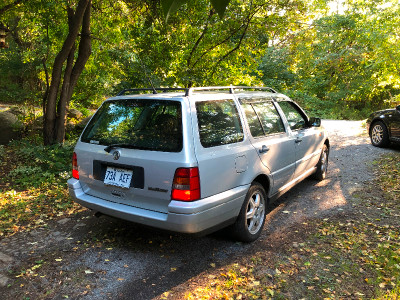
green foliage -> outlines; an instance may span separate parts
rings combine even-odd
[[[73,146],[76,140],[69,141],[64,145],[42,146],[42,140],[39,138],[32,137],[21,141],[15,141],[8,145],[0,148],[0,170],[3,175],[0,181],[1,186],[3,187],[0,191],[0,236],[8,235],[27,228],[33,228],[37,226],[43,226],[46,221],[56,216],[68,215],[76,211],[79,207],[69,198],[66,186],[66,180],[71,177],[71,161]]]
[[[168,20],[169,16],[177,11],[181,5],[182,6],[185,3],[189,1],[187,0],[161,0],[161,2],[163,10],[166,20]],[[227,6],[231,1],[229,0],[210,0],[211,3],[213,7],[217,12],[221,18],[223,17]]]
[[[370,111],[395,105],[400,91],[400,74],[397,63],[400,58],[400,53],[397,46],[400,41],[398,33],[400,6],[397,1],[376,1],[372,4],[368,1],[361,0],[348,3],[347,8],[342,14],[326,13],[314,21],[312,25],[303,28],[294,35],[286,42],[277,47],[270,47],[259,67],[263,74],[262,78],[265,84],[277,83],[281,88],[291,90],[307,96],[307,102],[312,110],[316,107],[320,107],[322,115],[329,115],[336,118],[353,119],[361,119],[366,117]],[[387,3],[391,5],[381,5]]]
[[[280,91],[298,95],[300,100],[305,102],[312,114],[337,118],[365,118],[369,111],[396,105],[400,91],[400,74],[398,64],[400,57],[399,43],[400,5],[397,1],[348,1],[345,11],[337,14],[330,12],[325,0],[306,1],[298,0],[288,2],[259,0],[247,2],[237,0],[217,1],[204,0],[190,1],[175,1],[167,0],[158,2],[93,0],[91,31],[92,35],[92,53],[74,91],[70,105],[79,109],[97,108],[106,97],[114,95],[123,88],[140,87],[150,87],[150,79],[155,86],[248,85],[258,85],[263,83]],[[0,76],[0,102],[26,103],[40,107],[54,59],[67,33],[67,14],[64,6],[55,1],[32,0],[24,2],[1,16],[1,21],[9,27],[11,31],[7,38],[10,48],[0,50],[0,63],[3,67]],[[170,14],[167,24],[164,18],[166,11]]]
[[[4,157],[5,157],[5,147],[4,145],[0,145],[0,162],[2,162]]]
[[[263,82],[266,86],[272,87],[278,91],[282,91],[294,85],[295,75],[290,69],[290,56],[289,49],[285,48],[269,47],[266,51],[264,56],[261,61],[259,68],[263,72],[261,77]]]
[[[69,141],[64,145],[44,146],[40,144],[32,143],[32,140],[13,141],[11,146],[14,150],[14,157],[17,161],[16,167],[9,172],[8,177],[17,187],[22,188],[49,186],[65,183],[63,182],[70,177],[71,159],[75,140]]]
[[[240,84],[251,85],[259,84],[257,66],[267,44],[272,39],[283,38],[288,30],[292,30],[294,22],[304,19],[305,6],[303,0],[296,0],[289,3],[276,0],[267,2],[260,0],[244,3],[238,0],[228,1],[216,1],[202,0],[187,3],[171,15],[167,24],[164,21],[162,8],[154,2],[144,3],[140,1],[93,1],[91,30],[92,34],[92,54],[74,91],[71,106],[82,108],[97,107],[107,96],[115,94],[124,87],[149,87],[149,79],[157,86],[187,86]],[[20,101],[16,91],[32,92],[24,97],[39,106],[46,87],[46,73],[51,74],[52,63],[67,33],[67,18],[65,8],[54,1],[33,0],[22,4],[16,9],[4,16],[6,24],[14,24],[13,35],[9,35],[10,47],[0,59],[0,64],[12,58],[9,53],[15,52],[14,61],[30,71],[23,73],[31,79],[12,82],[33,82],[28,88],[20,84],[13,87],[7,75],[3,81],[8,96],[0,101]],[[229,6],[222,20],[212,8],[213,6],[221,16],[229,1]],[[11,65],[10,70],[16,74],[23,72]],[[16,33],[21,38],[17,41],[14,37]],[[271,15],[270,11],[277,11],[276,15]],[[172,5],[172,1],[165,1]]]

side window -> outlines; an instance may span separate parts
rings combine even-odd
[[[307,121],[303,115],[293,103],[288,101],[282,101],[278,103],[284,113],[291,129],[292,130],[297,130],[303,128],[305,128],[307,124]]]
[[[204,148],[210,147],[243,141],[244,136],[239,116],[235,104],[233,100],[219,100],[217,101],[208,101],[196,102],[196,106],[198,122],[198,126],[200,135],[200,141]]]
[[[284,126],[280,116],[272,102],[261,102],[257,103],[254,103],[253,106],[256,112],[260,119],[265,135],[285,132]]]
[[[243,107],[250,130],[252,136],[255,137],[264,136],[264,131],[261,124],[259,119],[252,105],[248,103],[245,103],[241,106]]]
[[[273,103],[269,101],[263,102],[244,103],[243,105],[252,136],[254,137],[285,132],[284,126],[282,120]]]

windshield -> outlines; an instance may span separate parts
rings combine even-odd
[[[107,146],[115,144],[119,144],[139,149],[169,152],[180,152],[182,148],[182,137],[181,104],[177,101],[167,101],[143,99],[129,99],[125,100],[106,101],[97,112],[82,135],[81,141],[87,143],[98,144]]]

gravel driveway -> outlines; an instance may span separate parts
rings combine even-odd
[[[251,244],[238,243],[229,239],[223,231],[204,237],[196,237],[162,231],[106,217],[96,218],[87,210],[70,218],[59,219],[33,231],[18,234],[0,241],[0,293],[2,299],[21,299],[25,297],[32,299],[77,299],[152,299],[177,286],[190,288],[197,283],[192,279],[201,275],[214,268],[232,263],[242,256],[250,255],[274,244],[287,242],[283,233],[289,228],[313,218],[325,218],[352,209],[352,194],[369,184],[373,177],[370,171],[371,163],[385,153],[392,152],[400,153],[399,148],[381,149],[373,147],[370,143],[361,121],[336,121],[324,120],[323,124],[329,132],[331,145],[328,174],[326,180],[319,182],[307,179],[280,198],[269,215],[261,239]],[[24,269],[28,275],[17,277]]]

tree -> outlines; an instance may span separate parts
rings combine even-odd
[[[22,54],[17,57],[36,72],[28,72],[37,82],[35,89],[43,94],[44,127],[43,132],[45,144],[63,143],[65,132],[66,110],[70,104],[86,108],[95,99],[101,100],[115,87],[149,87],[145,74],[151,77],[157,86],[177,86],[239,84],[251,85],[259,82],[257,71],[258,60],[264,53],[269,42],[283,37],[286,32],[294,30],[293,23],[304,15],[305,8],[303,0],[286,1],[276,0],[255,0],[244,3],[238,0],[224,1],[199,0],[195,1],[120,0],[68,0],[34,0],[26,2],[21,2],[14,14],[9,13],[8,21],[17,24],[13,30],[15,46]],[[225,10],[229,2],[231,9]]]
[[[348,2],[345,10],[341,13],[326,13],[308,25],[304,24],[302,29],[293,34],[285,43],[270,49],[269,56],[264,58],[263,62],[260,66],[265,75],[263,79],[265,83],[275,80],[285,89],[290,90],[303,97],[309,103],[303,103],[304,107],[309,107],[321,110],[324,106],[329,110],[328,117],[346,117],[353,115],[359,118],[364,117],[373,109],[392,105],[400,91],[400,75],[397,61],[400,59],[400,52],[397,46],[399,42],[400,8],[398,1],[368,1],[358,0]],[[269,76],[268,69],[272,63],[280,66],[280,72],[273,72],[275,77]]]
[[[69,32],[60,51],[56,57],[53,66],[50,86],[46,91],[44,99],[44,125],[43,132],[45,145],[52,144],[56,142],[61,143],[64,141],[66,120],[66,108],[72,96],[73,90],[82,71],[91,53],[91,36],[90,29],[91,7],[91,0],[79,0],[75,10],[70,6],[67,7]],[[80,39],[78,55],[75,60],[76,42],[80,31]]]
[[[161,0],[161,2],[166,20],[168,20],[169,16],[174,13],[184,4],[190,1],[188,0]],[[211,3],[213,7],[222,19],[224,15],[227,7],[231,0],[210,0]]]
[[[52,144],[56,142],[60,143],[64,142],[66,121],[66,110],[73,93],[73,91],[91,53],[91,34],[90,30],[91,10],[91,0],[79,0],[75,10],[71,5],[67,7],[69,32],[60,51],[54,61],[50,85],[47,90],[43,99],[44,115],[44,122],[43,135],[45,145]],[[230,2],[225,0],[221,6],[221,1],[213,1],[215,6],[222,15],[228,2]],[[176,6],[176,1],[169,1],[171,5],[168,10],[170,12],[174,11]],[[78,56],[75,58],[76,45],[75,44],[79,34],[79,40]],[[182,3],[184,1],[177,1]]]

